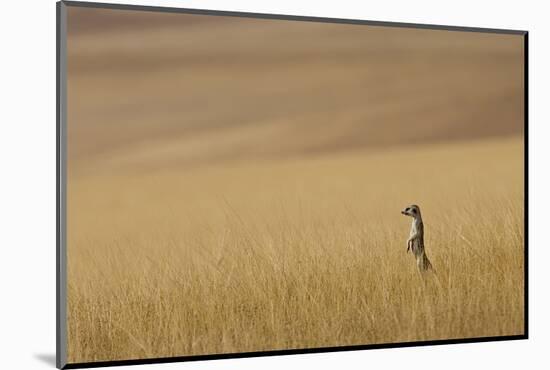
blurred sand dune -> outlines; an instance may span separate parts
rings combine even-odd
[[[125,11],[69,8],[68,70],[69,106],[69,165],[100,164],[103,158],[127,157],[139,151],[141,160],[189,164],[236,158],[264,158],[308,155],[354,149],[379,149],[407,144],[516,135],[523,133],[523,42],[521,36],[241,18]]]

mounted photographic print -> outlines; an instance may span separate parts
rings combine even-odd
[[[199,10],[72,2],[58,2],[58,367],[67,368],[330,351],[527,338],[526,156],[527,152],[527,32]]]

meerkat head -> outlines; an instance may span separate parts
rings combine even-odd
[[[416,218],[420,217],[420,210],[418,206],[416,205],[410,205],[400,212],[404,215]]]

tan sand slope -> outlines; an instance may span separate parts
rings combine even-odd
[[[523,42],[520,36],[271,20],[107,10],[69,8],[69,145],[70,165],[78,161],[98,161],[102,157],[125,156],[133,147],[146,148],[166,141],[168,156],[150,155],[159,159],[158,165],[170,159],[189,164],[238,157],[255,158],[319,153],[354,148],[382,148],[395,145],[518,134],[523,132]],[[170,149],[179,146],[181,153]]]

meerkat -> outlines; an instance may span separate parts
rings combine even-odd
[[[432,269],[432,266],[425,252],[424,237],[424,227],[419,207],[416,205],[412,205],[401,211],[402,214],[413,218],[410,235],[407,241],[407,253],[411,250],[415,257],[419,271],[423,272]]]

